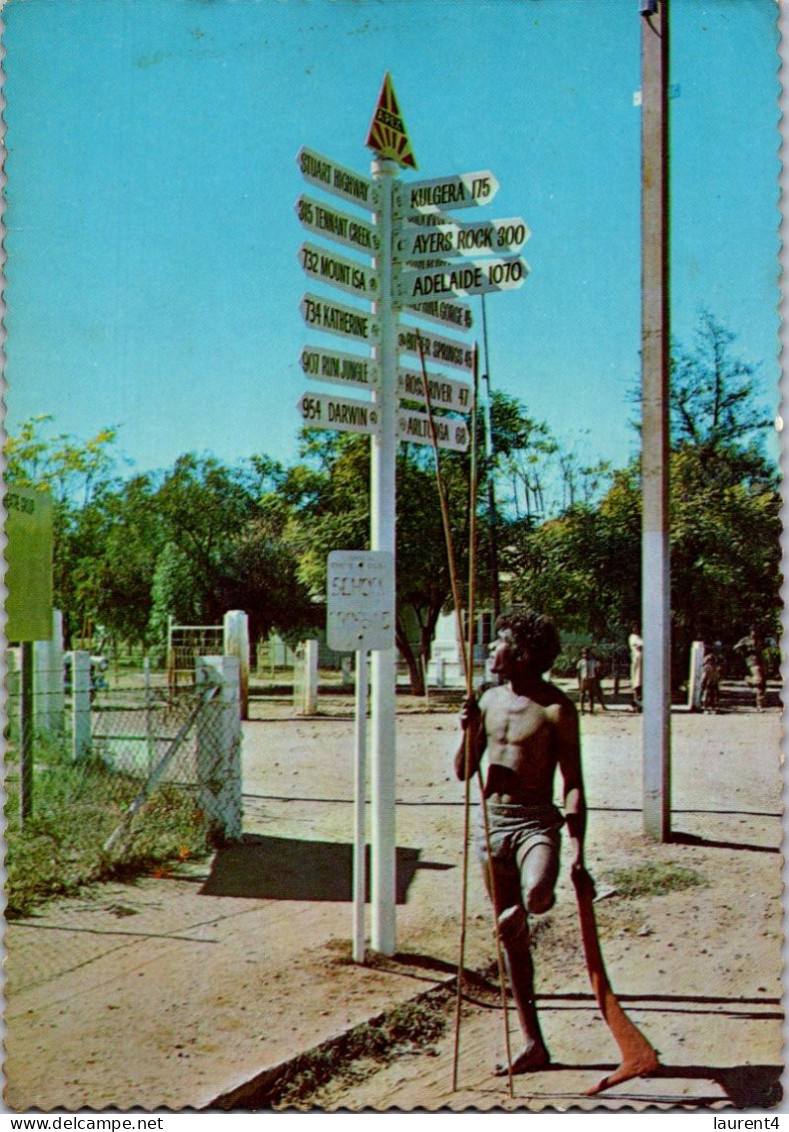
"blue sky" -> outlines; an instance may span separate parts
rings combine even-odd
[[[302,180],[295,158],[302,145],[366,174],[373,154],[363,145],[385,71],[391,73],[419,169],[401,173],[404,182],[490,168],[502,187],[480,218],[522,216],[533,233],[523,252],[532,270],[523,288],[486,299],[492,384],[515,395],[564,442],[621,465],[636,449],[629,396],[640,374],[640,114],[632,97],[640,85],[639,0],[14,0],[5,9],[7,160],[7,430],[33,414],[52,413],[55,428],[84,438],[109,425],[120,425],[119,448],[139,470],[167,467],[183,451],[211,452],[229,463],[258,451],[285,461],[295,460],[299,422],[296,401],[309,387],[298,362],[301,348],[319,340],[303,324],[298,304],[305,290],[322,290],[304,276],[296,256],[305,234],[293,208],[301,191],[321,195]],[[705,305],[739,336],[735,349],[747,360],[761,361],[760,392],[773,408],[778,401],[778,61],[775,0],[673,0],[672,7],[672,178],[672,314],[674,335],[689,344],[698,312]],[[474,299],[475,331],[481,334],[480,299]]]

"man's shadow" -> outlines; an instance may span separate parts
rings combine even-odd
[[[210,872],[200,890],[202,895],[244,897],[258,899],[319,902],[350,902],[353,898],[352,886],[353,848],[351,844],[272,837],[246,833],[239,841],[220,848],[214,856]],[[396,847],[396,903],[406,903],[409,888],[418,869],[449,870],[453,865],[420,860],[421,849]],[[368,845],[366,853],[367,901],[369,899],[370,852]]]

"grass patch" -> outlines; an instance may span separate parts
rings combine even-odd
[[[438,991],[399,1006],[323,1045],[296,1058],[268,1091],[265,1098],[256,1098],[256,1102],[276,1110],[309,1105],[322,1087],[332,1081],[346,1085],[360,1082],[405,1052],[425,1050],[442,1037],[446,1028],[446,1004],[450,998],[446,991]]]
[[[626,898],[657,896],[694,887],[706,886],[707,882],[705,878],[695,871],[671,861],[661,861],[630,867],[611,869],[603,874],[605,881],[617,889],[617,894]]]
[[[37,905],[53,896],[73,894],[87,883],[147,873],[163,863],[199,855],[207,850],[205,822],[196,807],[193,791],[162,783],[132,825],[132,836],[111,855],[104,853],[103,845],[119,823],[141,786],[140,778],[112,771],[100,759],[86,758],[75,765],[65,744],[50,741],[37,743],[33,791],[33,813],[21,828],[19,810],[19,765],[12,752],[6,763],[6,917],[11,919],[26,915]]]

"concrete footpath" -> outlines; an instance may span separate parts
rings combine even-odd
[[[398,952],[367,967],[351,963],[352,726],[349,705],[336,700],[321,717],[292,720],[266,703],[253,701],[253,719],[244,725],[244,839],[204,861],[183,863],[165,875],[98,887],[76,898],[52,902],[6,927],[5,1108],[11,1112],[249,1107],[290,1059],[452,978],[457,964],[462,878],[463,787],[451,775],[451,755],[458,738],[454,712],[407,710],[398,715]],[[599,884],[606,871],[657,863],[692,870],[703,883],[689,891],[627,899],[615,892],[598,902],[600,933],[612,983],[673,1072],[636,1093],[642,1103],[772,1107],[778,1103],[781,1068],[781,786],[779,770],[780,716],[776,708],[761,714],[740,708],[719,716],[673,716],[673,844],[654,846],[641,837],[641,719],[623,710],[582,718],[584,760],[589,806],[588,864]],[[489,1076],[484,1019],[470,1022],[462,1093],[450,1092],[445,1043],[432,1058],[410,1058],[418,1077],[371,1075],[367,1086],[326,1106],[461,1108],[575,1106],[616,1054],[591,1000],[579,949],[573,899],[564,869],[555,910],[547,915],[555,943],[538,962],[545,1023],[563,1071],[520,1078],[514,1102]],[[494,953],[490,913],[475,869],[469,883],[465,966],[482,970]],[[635,1103],[632,1084],[604,1101],[611,1107]],[[582,1004],[567,1029],[568,1001]],[[705,1036],[687,1046],[695,1024]]]

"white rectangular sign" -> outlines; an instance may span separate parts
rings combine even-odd
[[[470,440],[469,428],[465,422],[452,418],[433,415],[433,423],[435,427],[437,444],[439,448],[463,452],[467,451]],[[433,440],[429,415],[413,411],[399,409],[398,414],[398,437],[400,441],[433,445]]]
[[[421,339],[422,353],[426,362],[448,365],[469,372],[473,372],[474,358],[473,348],[466,343],[442,337],[420,329],[402,324],[398,329],[398,349],[404,352],[420,356],[419,340]]]
[[[383,551],[340,551],[331,551],[328,557],[327,584],[327,644],[336,651],[354,651],[385,650],[394,648],[395,600],[393,554]]]
[[[374,321],[371,313],[328,300],[316,295],[308,293],[303,296],[300,307],[305,322],[308,326],[326,333],[360,340],[372,344],[376,343],[378,336],[378,324]]]
[[[472,327],[473,320],[471,307],[466,303],[456,300],[445,299],[417,303],[415,301],[404,304],[410,308],[410,313],[458,330],[464,332],[469,331]]]
[[[365,389],[377,388],[379,381],[379,369],[373,358],[312,346],[304,346],[300,358],[301,367],[308,377],[316,380]]]
[[[373,211],[377,206],[377,194],[374,183],[369,179],[303,146],[296,159],[304,178],[311,184],[355,204]]]
[[[370,267],[341,255],[333,250],[304,241],[298,252],[298,259],[307,275],[318,281],[372,301],[376,298],[378,290],[377,274]]]
[[[473,391],[469,384],[438,374],[427,374],[431,406],[468,414],[473,408]],[[422,372],[405,369],[399,369],[397,373],[397,391],[401,400],[413,401],[420,404],[426,404]]]
[[[455,223],[443,224],[430,228],[413,225],[403,225],[400,234],[395,241],[398,254],[404,259],[417,259],[472,257],[482,255],[500,256],[513,254],[521,250],[531,233],[522,218],[507,218],[483,222],[464,224]]]
[[[309,427],[370,434],[377,433],[379,428],[377,407],[371,402],[341,398],[323,393],[304,393],[297,403],[297,407],[301,413],[305,425]]]
[[[516,289],[523,285],[529,270],[526,261],[519,256],[488,260],[473,260],[453,266],[447,266],[418,271],[400,271],[396,285],[401,303],[422,302],[448,295],[467,296]]]
[[[403,183],[395,185],[396,199],[395,211],[401,217],[409,212],[435,212],[490,204],[499,189],[499,183],[490,171],[485,170],[418,182]]]
[[[379,246],[379,239],[374,225],[358,217],[330,207],[302,193],[295,204],[298,217],[303,227],[318,235],[371,255],[375,254]]]

